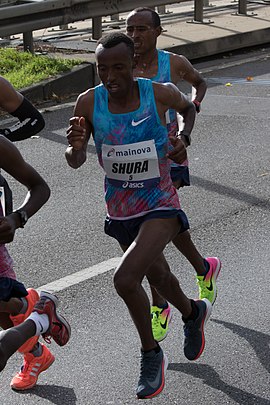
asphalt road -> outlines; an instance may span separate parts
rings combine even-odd
[[[270,180],[269,137],[270,85],[269,52],[258,52],[198,64],[208,79],[209,89],[193,132],[193,142],[188,151],[192,176],[192,186],[180,192],[183,207],[190,219],[192,238],[203,255],[221,257],[223,265],[218,281],[218,297],[206,329],[206,346],[203,356],[196,362],[188,362],[183,355],[182,344],[183,335],[181,318],[175,309],[169,335],[162,345],[168,356],[169,362],[165,389],[159,397],[148,401],[158,404],[215,404],[270,405],[270,371],[269,298],[270,223],[269,210]],[[10,247],[16,266],[18,278],[28,286],[39,287],[88,268],[88,279],[76,279],[58,294],[62,311],[72,324],[72,339],[66,347],[60,349],[54,342],[51,347],[57,358],[53,366],[40,376],[37,387],[23,394],[10,391],[9,380],[19,368],[21,361],[20,354],[11,358],[0,379],[0,400],[3,405],[48,405],[105,405],[136,404],[135,391],[139,369],[139,339],[125,306],[114,290],[112,283],[113,270],[105,271],[102,263],[122,255],[116,242],[102,233],[105,210],[103,200],[103,175],[97,163],[93,145],[89,146],[88,163],[76,171],[67,166],[63,155],[66,147],[65,129],[72,114],[72,104],[50,107],[44,111],[46,128],[39,137],[21,142],[18,146],[23,156],[47,178],[52,191],[51,199],[38,215],[30,220],[24,230],[18,230],[15,241]],[[184,290],[188,295],[196,297],[195,275],[190,265],[170,244],[166,249],[166,255],[173,271],[179,278]],[[16,207],[24,197],[26,191],[11,180]]]

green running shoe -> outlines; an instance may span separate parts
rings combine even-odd
[[[199,289],[199,299],[201,300],[205,298],[209,300],[212,305],[213,305],[216,299],[217,295],[217,290],[216,281],[220,271],[221,267],[221,261],[216,257],[210,257],[205,259],[209,264],[209,269],[208,273],[204,276],[197,276],[197,282]]]
[[[168,333],[169,329],[169,324],[171,320],[172,314],[172,312],[169,303],[167,307],[168,308],[161,308],[157,306],[153,306],[152,305],[151,310],[152,330],[154,339],[158,342],[160,342],[165,339]]]

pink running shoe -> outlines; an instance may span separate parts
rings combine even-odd
[[[44,339],[47,343],[51,343],[51,337],[60,346],[66,345],[70,338],[71,333],[71,329],[69,324],[63,316],[57,314],[56,309],[59,303],[58,298],[54,295],[47,292],[41,291],[40,296],[40,300],[36,304],[33,311],[38,312],[40,314],[44,314],[48,315],[49,319],[49,329],[44,333],[42,335]]]
[[[197,276],[197,282],[199,290],[199,299],[201,300],[205,298],[209,300],[212,305],[214,304],[217,296],[217,290],[216,281],[220,271],[221,267],[221,262],[219,258],[215,257],[209,257],[205,259],[209,264],[210,268],[208,272],[205,276]]]

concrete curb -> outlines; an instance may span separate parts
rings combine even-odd
[[[38,102],[50,100],[54,99],[55,100],[61,101],[61,99],[70,97],[73,95],[77,95],[82,92],[89,88],[94,86],[96,78],[95,67],[93,63],[86,62],[81,65],[75,66],[70,72],[66,72],[56,77],[49,79],[43,81],[36,85],[30,86],[26,88],[21,89],[20,92],[25,96],[32,102]]]
[[[241,49],[254,46],[263,45],[269,43],[270,33],[270,28],[265,28],[265,29],[229,35],[229,36],[217,38],[196,42],[168,47],[167,46],[166,50],[173,52],[177,54],[182,54],[186,56],[190,61],[194,61],[199,58],[217,55],[218,54]]]
[[[31,102],[41,102],[49,100],[61,101],[63,99],[78,95],[87,89],[94,86],[98,83],[98,79],[94,62],[84,62],[83,64],[75,67],[71,71],[54,78],[46,80],[36,85],[21,89],[20,92],[26,96]],[[270,27],[251,31],[234,34],[222,37],[213,38],[201,41],[192,42],[171,46],[160,46],[162,48],[175,53],[185,55],[192,63],[200,58],[211,56],[235,50],[237,50],[253,46],[263,45],[269,43],[270,33]],[[91,59],[94,58],[92,53]]]

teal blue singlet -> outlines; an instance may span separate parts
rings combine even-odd
[[[105,172],[105,198],[109,217],[113,219],[128,219],[137,217],[156,210],[180,209],[179,199],[170,177],[170,164],[166,156],[168,149],[168,138],[167,129],[161,123],[157,111],[155,102],[152,81],[147,79],[137,79],[140,97],[140,106],[136,111],[120,114],[112,114],[108,108],[108,93],[104,86],[100,85],[95,88],[93,121],[94,131],[94,139],[99,161]]]

